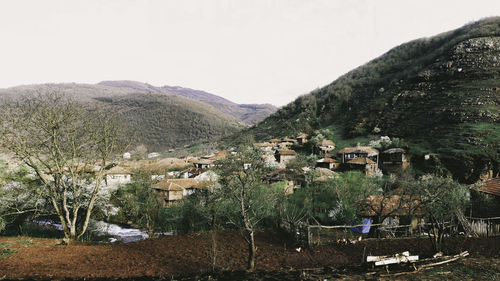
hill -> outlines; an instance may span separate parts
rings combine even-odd
[[[351,71],[324,87],[300,97],[267,118],[259,124],[240,133],[240,138],[251,136],[258,140],[273,137],[292,136],[300,132],[311,132],[318,129],[328,128],[335,132],[334,141],[343,141],[355,138],[373,138],[384,136],[403,138],[414,155],[430,154],[434,156],[434,168],[450,172],[461,181],[470,182],[476,181],[481,173],[490,170],[495,174],[499,174],[500,145],[500,17],[495,17],[476,22],[455,30],[432,37],[415,40],[396,47],[379,57]]]
[[[68,94],[82,103],[97,104],[109,106],[112,111],[118,113],[125,127],[131,134],[132,144],[145,144],[149,150],[160,150],[175,147],[180,147],[204,140],[212,140],[241,129],[243,126],[239,124],[239,120],[216,109],[209,104],[175,95],[149,91],[156,89],[145,87],[116,87],[112,86],[68,83],[64,84],[29,85],[0,90],[0,96],[16,97],[36,93],[37,91],[52,90]]]
[[[132,89],[138,92],[145,93],[159,93],[177,95],[206,103],[221,111],[222,112],[232,116],[241,122],[248,125],[252,125],[262,120],[269,115],[277,110],[275,106],[268,104],[238,104],[216,95],[203,91],[180,87],[178,86],[167,86],[157,87],[144,83],[139,82],[122,80],[123,81],[103,81],[97,84],[99,85],[110,86],[125,89]]]

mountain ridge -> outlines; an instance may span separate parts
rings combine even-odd
[[[53,91],[66,95],[83,104],[87,104],[107,107],[119,116],[125,129],[131,133],[130,138],[131,142],[136,145],[145,144],[149,150],[163,150],[188,145],[202,141],[213,141],[243,128],[238,119],[215,108],[209,104],[177,95],[158,93],[140,93],[145,90],[134,87],[115,87],[103,85],[68,83],[60,83],[58,84],[44,84],[26,85],[4,89],[0,89],[0,97],[12,99],[36,94],[40,92]]]
[[[158,87],[145,83],[128,80],[110,80],[97,83],[97,85],[111,86],[114,87],[135,89],[142,92],[148,92],[160,94],[172,94],[200,101],[209,104],[227,114],[231,115],[245,124],[252,125],[264,119],[268,115],[276,111],[276,107],[270,104],[238,104],[217,95],[209,93],[205,91],[177,86],[168,86],[166,85]]]

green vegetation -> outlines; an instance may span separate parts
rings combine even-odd
[[[67,94],[82,104],[99,105],[107,105],[111,111],[120,114],[123,126],[126,127],[133,145],[145,145],[149,151],[159,151],[183,147],[197,142],[208,141],[213,141],[217,138],[231,134],[250,124],[254,124],[277,110],[273,105],[239,105],[217,96],[201,91],[178,87],[155,87],[147,84],[131,81],[106,81],[97,85],[77,84],[60,84],[21,86],[7,89],[0,89],[0,101],[2,98],[17,99],[21,96],[28,95],[41,91],[52,90]]]
[[[16,252],[15,248],[16,249],[20,244],[27,246],[29,246],[35,244],[32,240],[15,240],[11,241],[6,241],[0,242],[0,258],[8,257]]]
[[[9,247],[7,242],[1,242],[0,245],[0,258],[6,257],[11,255],[15,252]]]
[[[120,187],[112,196],[112,202],[115,206],[119,206],[119,212],[110,218],[112,222],[125,224],[130,222],[137,226],[147,230],[149,237],[154,237],[158,233],[169,229],[167,209],[163,205],[163,199],[155,192],[151,189],[152,183],[150,174],[143,173],[135,175],[133,182]]]
[[[306,187],[299,189],[287,198],[289,204],[288,208],[295,210],[302,210],[304,213],[304,219],[314,224],[332,225],[339,224],[349,224],[355,221],[359,220],[356,210],[356,202],[365,198],[370,195],[378,194],[379,185],[375,184],[375,179],[366,177],[361,172],[355,171],[340,174],[334,178],[319,182],[310,182]]]
[[[103,81],[98,84],[112,87],[132,90],[137,93],[149,93],[166,94],[179,96],[202,102],[209,105],[223,113],[236,119],[246,124],[254,124],[262,120],[270,114],[278,110],[275,106],[268,104],[237,104],[221,97],[203,91],[180,87],[176,86],[176,87],[167,86],[157,87],[144,83],[132,81]]]
[[[137,94],[121,97],[99,99],[118,111],[129,128],[133,130],[134,143],[143,143],[150,149],[156,150],[165,147],[180,147],[198,141],[211,139],[235,132],[239,126],[234,119],[223,114],[212,107],[199,102],[190,100],[175,96],[142,94]]]
[[[404,139],[407,143],[411,153],[416,155],[433,154],[439,161],[438,171],[449,173],[462,182],[475,182],[483,171],[493,170],[495,174],[499,174],[500,144],[500,97],[497,92],[500,79],[500,66],[495,62],[500,54],[500,17],[480,21],[434,37],[415,40],[397,47],[368,63],[353,70],[326,86],[298,98],[260,123],[227,139],[228,141],[239,142],[251,136],[259,141],[275,137],[294,136],[301,132],[311,134],[318,130],[327,128],[334,132],[333,139],[337,146],[350,145],[359,137],[360,142],[381,136]]]
[[[408,189],[411,189],[413,196],[419,200],[419,204],[429,218],[431,225],[430,236],[434,249],[439,253],[442,249],[443,238],[448,228],[447,224],[456,220],[458,211],[463,214],[469,201],[469,191],[467,187],[461,185],[449,178],[444,178],[432,176],[427,176],[408,184]]]

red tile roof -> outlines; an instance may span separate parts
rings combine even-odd
[[[494,195],[499,196],[500,196],[500,177],[496,177],[498,178],[495,178],[488,180],[485,181],[480,189],[480,191],[485,193]]]

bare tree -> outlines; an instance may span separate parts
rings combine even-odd
[[[257,250],[255,242],[255,233],[262,220],[275,215],[279,193],[274,190],[268,185],[262,184],[262,177],[266,170],[265,162],[257,151],[250,149],[246,149],[238,154],[218,163],[217,171],[220,176],[220,182],[222,186],[222,190],[221,195],[226,199],[225,203],[227,207],[226,218],[234,225],[239,228],[248,246],[248,270],[251,271],[255,269],[255,258]]]
[[[113,120],[109,112],[95,108],[88,108],[59,93],[49,89],[31,96],[4,103],[0,114],[0,144],[5,148],[15,154],[17,158],[29,166],[40,180],[43,187],[47,192],[49,200],[62,225],[66,241],[75,240],[81,237],[86,231],[103,182],[104,170],[110,158],[118,148],[119,143],[119,128]]]
[[[461,214],[467,205],[469,198],[469,189],[450,178],[446,178],[430,175],[426,175],[417,181],[411,186],[419,195],[420,206],[428,216],[431,226],[429,233],[429,237],[435,250],[439,253],[442,249],[442,243],[448,228],[446,225],[457,219],[457,214]]]

